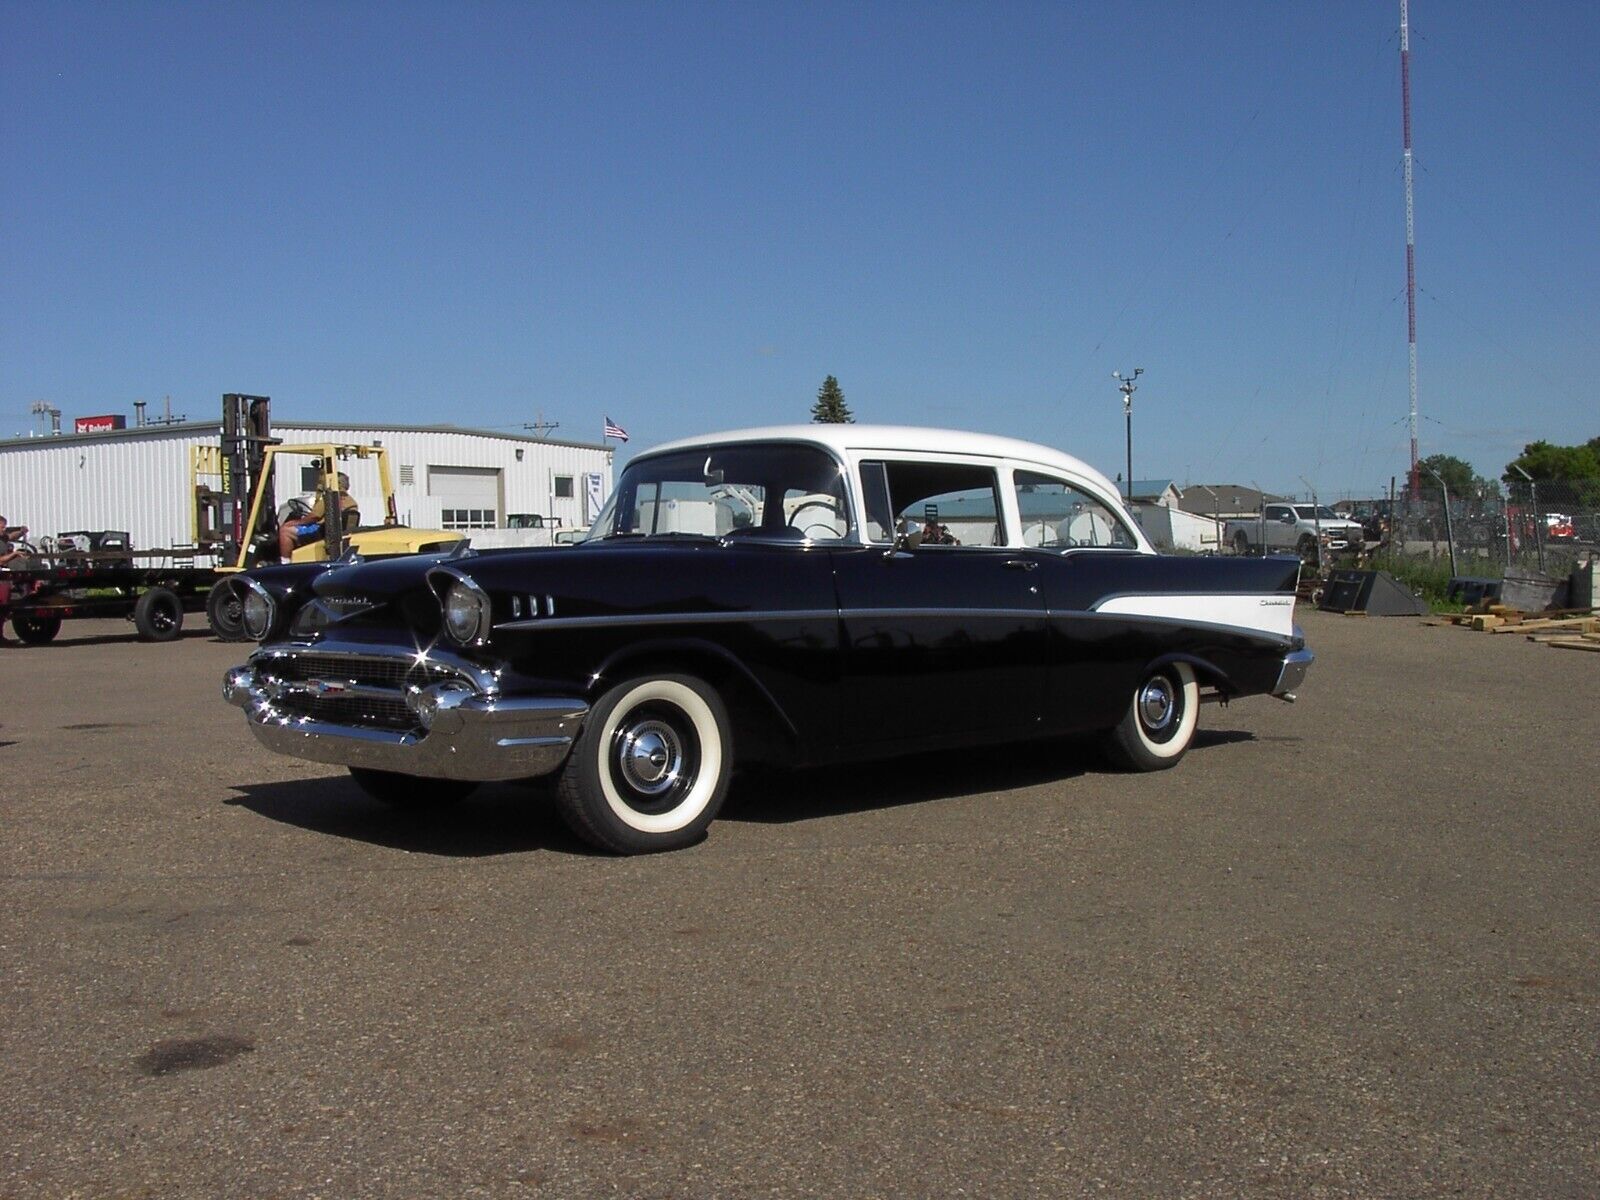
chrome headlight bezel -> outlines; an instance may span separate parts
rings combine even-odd
[[[489,594],[466,573],[452,567],[440,566],[429,572],[429,581],[440,607],[441,629],[449,641],[461,646],[480,646],[487,643],[492,627],[492,609]]]
[[[234,582],[235,591],[240,592],[241,624],[244,632],[251,640],[262,642],[271,636],[277,617],[277,603],[269,591],[256,581],[247,577],[241,577]]]
[[[450,639],[461,645],[470,645],[481,641],[488,624],[488,598],[478,586],[462,582],[455,582],[447,589],[441,601],[441,611],[445,632]]]

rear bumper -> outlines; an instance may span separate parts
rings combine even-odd
[[[1289,652],[1284,656],[1277,681],[1270,694],[1291,701],[1295,699],[1314,659],[1313,653],[1309,649],[1301,648]]]
[[[589,709],[583,701],[564,697],[507,697],[476,689],[465,682],[451,681],[405,692],[405,702],[417,716],[417,727],[410,731],[316,719],[286,710],[280,702],[290,686],[251,663],[228,671],[223,684],[224,699],[245,710],[251,730],[263,745],[276,752],[311,761],[368,768],[424,777],[480,781],[508,780],[547,774],[561,767]]]

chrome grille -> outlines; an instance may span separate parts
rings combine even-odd
[[[315,679],[340,681],[402,690],[410,685],[423,686],[457,675],[450,667],[436,663],[419,664],[410,659],[359,655],[342,655],[309,653],[276,657],[266,666],[269,673],[283,680],[300,681]]]
[[[407,692],[460,676],[460,672],[448,665],[434,661],[420,663],[409,657],[352,653],[307,652],[274,655],[259,666],[266,684],[275,695],[274,703],[283,714],[347,725],[408,731],[419,728],[416,716],[406,703]],[[357,694],[315,690],[315,683],[352,685],[360,690]],[[298,684],[313,684],[313,689],[299,688]]]
[[[341,724],[409,731],[417,729],[417,718],[398,693],[392,698],[367,696],[356,698],[329,696],[318,697],[302,693],[285,693],[276,702],[278,708],[287,714]]]

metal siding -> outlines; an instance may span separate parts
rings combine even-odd
[[[190,473],[190,447],[214,440],[198,433],[157,433],[147,437],[63,442],[40,438],[40,445],[0,448],[0,511],[14,523],[26,524],[34,541],[73,529],[127,529],[137,550],[188,544],[192,537],[192,515],[188,497]]]
[[[214,424],[203,430],[174,432],[148,429],[103,439],[52,439],[0,447],[0,511],[14,523],[28,524],[35,539],[74,529],[128,529],[138,549],[189,544],[193,532],[189,495],[189,452],[192,445],[217,445],[218,427]],[[452,432],[311,429],[290,424],[277,426],[273,433],[287,443],[370,443],[376,439],[388,448],[400,521],[418,527],[438,527],[441,505],[427,494],[427,466],[495,468],[502,471],[505,513],[537,513],[568,527],[583,524],[583,474],[601,472],[607,495],[613,483],[612,456],[603,450]],[[350,460],[342,465],[367,524],[383,520],[382,500],[375,461]],[[280,503],[300,491],[299,461],[291,477],[279,480],[276,494]],[[573,498],[554,501],[553,480],[557,473],[574,477]],[[416,482],[406,487],[399,484],[399,466],[414,465]]]
[[[505,513],[537,513],[566,527],[583,525],[582,475],[598,471],[604,476],[604,491],[608,496],[613,482],[611,455],[607,451],[462,433],[437,431],[383,431],[348,429],[313,429],[287,425],[276,427],[275,434],[288,442],[381,442],[389,451],[400,521],[417,527],[436,528],[440,522],[441,498],[428,495],[427,467],[491,468],[500,470]],[[375,463],[352,463],[349,472],[353,492],[364,514],[381,514]],[[559,474],[574,477],[574,494],[570,499],[554,500],[554,477]],[[402,464],[415,467],[414,483],[401,486],[399,479]],[[523,461],[517,462],[516,451],[523,451]]]

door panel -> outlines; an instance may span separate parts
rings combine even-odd
[[[1042,597],[1024,556],[1002,548],[924,547],[889,554],[883,548],[853,547],[832,551],[841,614],[843,659],[841,745],[888,741],[907,748],[922,744],[953,743],[1007,732],[1024,738],[1038,728],[1046,681],[1045,650],[1048,635]]]

